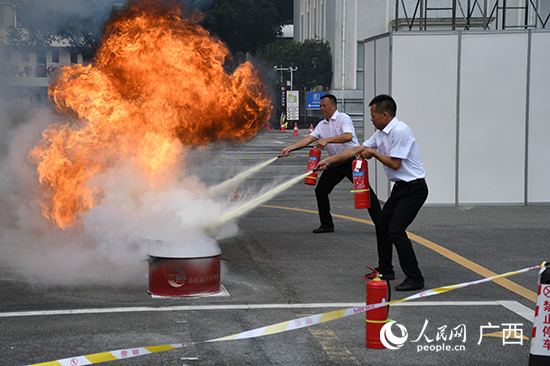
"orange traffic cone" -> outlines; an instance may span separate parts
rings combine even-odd
[[[309,133],[310,135],[313,131],[314,130],[312,124],[311,123],[309,129]]]
[[[299,134],[297,126],[297,123],[295,123],[293,135],[298,136]]]
[[[548,306],[550,298],[550,270],[545,266],[540,278],[539,288],[535,312],[535,319],[534,319],[530,353],[528,366],[537,366],[548,365],[550,361],[550,344],[548,334],[549,331],[547,326],[550,322],[550,306]]]
[[[282,124],[281,123],[280,132],[285,132],[285,126],[286,125]]]
[[[273,128],[272,128],[270,123],[268,123],[267,126],[267,130],[273,130]]]

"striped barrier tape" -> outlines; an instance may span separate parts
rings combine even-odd
[[[234,340],[256,338],[303,328],[343,318],[393,304],[399,303],[440,294],[457,289],[484,283],[537,269],[543,269],[547,263],[545,261],[540,265],[489,277],[474,281],[436,288],[420,292],[403,299],[351,308],[333,311],[304,317],[254,329],[239,333],[223,337],[200,342],[193,342],[123,349],[68,358],[47,362],[29,365],[26,366],[74,366],[89,365],[141,356],[170,350],[198,344]]]

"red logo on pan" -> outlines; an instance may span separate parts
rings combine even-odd
[[[174,267],[168,273],[168,282],[172,287],[176,287],[177,288],[183,286],[186,282],[186,276],[185,271],[180,268]]]

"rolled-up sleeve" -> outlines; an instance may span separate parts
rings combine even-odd
[[[413,144],[415,139],[411,136],[404,130],[396,130],[392,133],[391,140],[391,148],[389,153],[391,157],[395,158],[406,159],[408,158]]]
[[[377,137],[376,135],[380,132],[376,131],[369,139],[363,142],[363,145],[368,148],[375,149],[377,149]]]

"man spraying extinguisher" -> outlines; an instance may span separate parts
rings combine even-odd
[[[337,101],[335,95],[325,94],[320,100],[320,111],[326,117],[319,122],[312,133],[306,137],[285,148],[281,152],[282,157],[288,156],[290,151],[307,146],[316,141],[316,148],[326,150],[330,156],[336,155],[348,149],[360,146],[355,131],[352,120],[348,115],[337,110]],[[334,225],[330,209],[329,195],[335,186],[346,177],[353,183],[352,163],[354,158],[345,159],[342,163],[325,170],[317,181],[315,191],[321,225],[312,232],[317,233],[334,232]],[[375,225],[381,209],[378,199],[374,191],[370,188],[370,203],[369,214]]]
[[[376,224],[377,243],[379,266],[375,270],[391,280],[395,277],[392,262],[392,243],[396,248],[401,268],[407,277],[401,284],[396,286],[396,291],[409,291],[422,289],[424,285],[424,279],[421,272],[411,243],[406,232],[407,227],[412,223],[428,196],[428,189],[425,179],[426,173],[423,167],[418,144],[409,126],[396,118],[397,106],[393,98],[387,95],[379,95],[370,102],[371,121],[377,130],[368,140],[358,147],[354,147],[320,161],[317,166],[320,170],[329,169],[331,164],[346,160],[358,154],[367,159],[374,158],[383,164],[388,179],[394,183],[390,196],[386,202]]]

